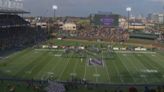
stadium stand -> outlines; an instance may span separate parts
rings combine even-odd
[[[26,26],[30,24],[31,23],[29,23],[19,16],[17,15],[13,15],[3,14],[1,15],[0,16],[0,27],[3,28],[17,27],[22,26]]]
[[[120,29],[114,29],[105,27],[101,27],[99,28],[88,28],[85,30],[81,30],[76,32],[68,31],[62,31],[61,29],[60,33],[62,33],[62,35],[62,36],[70,38],[71,37],[73,37],[77,39],[98,39],[111,41],[115,42],[116,41],[127,41],[129,38],[129,33],[127,31]],[[61,34],[57,34],[60,35],[61,35]]]
[[[42,41],[46,39],[46,35],[47,36],[45,31],[41,29],[37,30],[35,30],[39,28],[32,28],[28,25],[30,25],[30,23],[24,20],[24,19],[17,15],[7,14],[0,14],[0,50],[12,49],[12,48],[16,49],[19,48],[23,48],[33,44],[35,44]]]

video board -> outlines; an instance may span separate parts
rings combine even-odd
[[[9,9],[18,10],[22,10],[23,8],[23,0],[0,0],[0,8],[3,9]]]
[[[112,15],[114,14],[106,15],[101,15],[97,14],[93,16],[92,19],[91,19],[93,24],[96,25],[104,26],[115,27],[119,25],[119,15]]]

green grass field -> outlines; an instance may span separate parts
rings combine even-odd
[[[69,53],[67,58],[63,56],[63,50],[41,49],[31,48],[27,48],[27,49],[17,52],[14,53],[6,57],[7,58],[0,59],[0,73],[1,73],[0,77],[8,77],[8,76],[16,78],[35,79],[43,80],[53,76],[56,80],[63,81],[69,80],[73,76],[80,79],[84,79],[90,81],[88,82],[103,83],[149,83],[147,84],[154,83],[164,83],[164,53],[160,52],[156,52],[150,53],[148,50],[144,53],[140,53],[118,52],[114,52],[113,57],[108,59],[104,58],[109,56],[106,50],[104,50],[100,53],[98,54],[91,51],[87,51],[87,53],[84,58],[72,58],[70,57],[77,56],[76,53]],[[87,63],[89,58],[93,58],[100,57],[103,59],[103,65],[97,66],[91,66]],[[88,43],[82,42],[80,43],[68,43],[71,44],[79,44],[81,45],[85,43],[86,44],[90,44]],[[61,45],[61,41],[60,43],[56,43]],[[67,43],[62,43],[65,44]]]

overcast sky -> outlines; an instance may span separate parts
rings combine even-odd
[[[52,5],[58,5],[59,9],[58,8],[57,15],[60,16],[87,16],[92,13],[96,13],[97,11],[101,11],[117,13],[117,14],[126,15],[126,11],[125,10],[127,6],[133,7],[132,8],[132,14],[135,15],[140,15],[138,14],[147,15],[148,13],[157,12],[164,12],[164,7],[163,9],[164,4],[164,0],[24,0],[24,9],[25,9],[31,12],[31,15],[38,16],[52,16],[53,14]]]

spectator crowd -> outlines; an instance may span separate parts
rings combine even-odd
[[[129,39],[129,33],[126,31],[122,29],[117,28],[113,28],[103,27],[96,28],[92,27],[94,28],[88,28],[84,30],[70,31],[61,31],[60,29],[60,34],[61,32],[63,36],[68,37],[72,37],[82,39],[98,39],[111,41],[115,42],[126,41]]]

